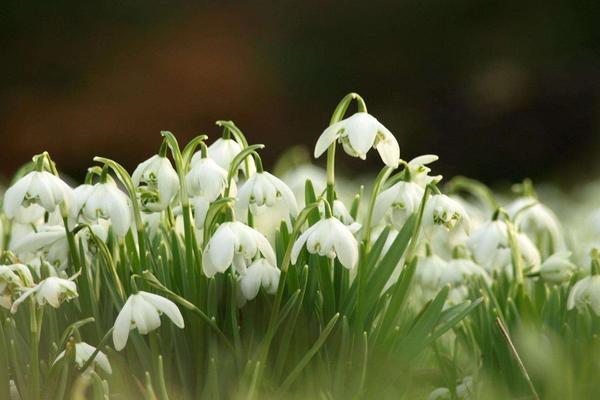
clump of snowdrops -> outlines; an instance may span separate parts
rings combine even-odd
[[[4,194],[0,275],[0,397],[16,399],[109,398],[183,399],[188,398],[414,398],[447,399],[488,398],[586,398],[600,389],[593,379],[597,370],[600,303],[599,224],[589,233],[565,228],[551,210],[539,201],[529,180],[516,187],[517,198],[501,203],[485,185],[459,176],[442,186],[442,176],[429,174],[437,156],[425,155],[403,161],[395,135],[370,114],[360,95],[352,93],[342,99],[313,150],[315,158],[326,158],[326,170],[307,165],[296,166],[279,177],[264,170],[260,156],[264,145],[249,145],[242,131],[231,121],[217,121],[223,135],[209,145],[204,134],[181,147],[172,133],[164,131],[159,153],[142,162],[131,175],[118,162],[97,156],[82,185],[73,188],[63,180],[49,154],[42,153],[21,169]],[[335,180],[335,158],[340,152],[363,159],[377,151],[385,167],[368,184],[367,191]],[[358,112],[349,111],[354,101]]]

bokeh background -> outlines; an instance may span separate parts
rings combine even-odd
[[[465,174],[489,183],[517,181],[526,176],[567,186],[598,176],[600,166],[600,3],[589,1],[427,1],[338,2],[326,1],[276,2],[195,2],[135,0],[85,2],[68,0],[42,1],[2,1],[0,16],[0,140],[0,174],[9,175],[34,154],[48,149],[63,171],[79,178],[96,154],[118,159],[130,169],[156,151],[160,142],[159,130],[171,130],[183,141],[201,132],[216,138],[220,133],[213,124],[216,119],[233,119],[253,143],[268,143],[263,157],[269,166],[292,144],[312,146],[342,95],[357,90],[366,99],[369,111],[397,135],[404,159],[428,152],[442,157],[435,170],[447,176]],[[345,173],[380,168],[377,154],[371,154],[366,164],[343,158]]]

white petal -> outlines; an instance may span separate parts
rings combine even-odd
[[[321,156],[338,137],[340,132],[343,128],[343,121],[339,122],[331,125],[327,128],[323,132],[318,139],[314,151],[314,157],[317,158]]]
[[[31,182],[33,176],[31,172],[20,179],[12,186],[7,190],[4,196],[4,202],[3,204],[6,216],[10,218],[14,217],[18,209],[21,205],[23,201]]]
[[[121,310],[117,317],[115,321],[113,332],[113,342],[116,350],[119,351],[123,349],[126,345],[131,327],[132,315],[132,299],[134,295],[131,295],[128,299]]]
[[[338,222],[335,226],[335,230],[332,234],[334,242],[335,250],[336,254],[342,265],[348,269],[352,269],[355,267],[358,260],[358,245],[356,239],[347,227],[340,222],[336,220]]]
[[[178,327],[182,329],[184,328],[184,320],[182,315],[180,311],[176,305],[171,301],[161,296],[154,294],[146,292],[140,291],[139,294],[147,301],[151,304],[158,310],[164,314]]]

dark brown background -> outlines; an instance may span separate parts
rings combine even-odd
[[[263,155],[269,166],[288,145],[302,143],[312,147],[338,100],[349,91],[358,91],[365,97],[370,111],[398,136],[404,158],[435,152],[442,157],[437,170],[447,176],[462,173],[490,182],[521,179],[526,176],[572,184],[574,177],[592,178],[599,171],[600,29],[598,7],[593,1],[399,1],[340,3],[325,1],[283,2],[189,2],[136,0],[91,2],[60,0],[52,1],[4,1],[1,7],[0,24],[2,59],[0,66],[0,173],[8,175],[35,153],[47,149],[65,171],[79,178],[95,154],[115,158],[131,168],[158,149],[161,129],[171,130],[183,141],[202,131],[216,138],[219,133],[213,124],[216,119],[234,119],[251,141],[269,144]],[[376,155],[370,155],[367,165],[374,170],[381,165]],[[345,159],[348,172],[365,165]]]

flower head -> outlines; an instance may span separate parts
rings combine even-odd
[[[397,229],[401,229],[409,216],[417,211],[422,200],[425,189],[413,182],[400,181],[380,193],[377,197],[373,214],[373,223],[378,223],[389,211],[391,224]]]
[[[216,162],[218,166],[228,172],[233,159],[242,151],[242,146],[236,141],[232,139],[219,138],[208,147],[208,157]],[[257,170],[253,159],[250,157],[238,166],[242,173],[246,174],[245,167],[246,163],[248,163],[250,176]],[[202,157],[201,152],[197,152],[192,159],[192,167]]]
[[[539,272],[543,280],[553,283],[560,283],[568,281],[571,277],[576,269],[576,267],[569,259],[571,252],[558,252],[547,258],[542,264]]]
[[[18,306],[30,296],[34,296],[36,302],[40,307],[48,303],[53,307],[58,308],[62,302],[70,300],[78,296],[77,289],[75,283],[71,280],[54,277],[48,277],[32,288],[26,290],[13,304],[11,310],[12,313],[16,313]]]
[[[75,344],[75,362],[79,368],[83,368],[84,366],[92,356],[97,349],[94,347],[84,342],[80,342]],[[102,351],[98,351],[92,363],[97,365],[108,374],[112,374],[112,369],[109,361],[107,356]],[[64,350],[58,354],[53,364],[57,363],[60,360],[66,355]]]
[[[64,206],[65,214],[72,201],[72,189],[63,181],[58,177],[46,171],[32,171],[20,179],[6,191],[4,198],[4,209],[8,218],[21,218],[17,222],[27,223],[27,214],[24,215],[21,207],[28,208],[33,205],[38,205],[51,214],[58,206]]]
[[[355,267],[358,260],[358,245],[357,241],[349,227],[344,224],[333,216],[328,218],[320,220],[306,230],[296,241],[293,246],[291,256],[291,262],[295,263],[302,249],[305,245],[309,253],[327,257],[332,259],[337,257],[342,265],[350,270]]]
[[[261,258],[250,264],[241,276],[240,283],[240,288],[243,295],[246,300],[253,300],[257,295],[261,286],[262,286],[268,294],[275,294],[278,287],[280,275],[280,270],[265,259]]]
[[[210,202],[214,201],[223,194],[227,185],[227,178],[228,172],[211,158],[199,158],[192,161],[192,166],[185,178],[186,186],[188,193],[192,196],[198,196],[204,198]]]
[[[331,144],[338,140],[341,142],[346,153],[353,157],[366,158],[366,153],[372,148],[377,149],[384,163],[389,166],[393,167],[397,167],[400,157],[400,150],[397,140],[389,130],[374,117],[365,112],[358,112],[348,118],[331,125],[322,133],[317,142],[314,153],[315,159],[323,154]]]
[[[266,207],[271,207],[281,201],[285,206],[290,214],[295,215],[297,212],[297,206],[295,196],[289,187],[281,180],[268,172],[258,172],[251,176],[239,189],[237,205],[243,209],[249,209],[254,214]]]
[[[13,296],[20,291],[25,289],[34,283],[32,275],[28,267],[22,264],[15,264],[11,265],[0,265],[0,306],[9,309],[11,309]]]
[[[430,197],[425,205],[423,221],[424,228],[430,230],[434,227],[440,227],[447,231],[452,230],[455,226],[459,224],[463,226],[465,231],[468,232],[470,227],[470,221],[466,211],[459,202],[443,194],[435,194]]]
[[[543,234],[548,234],[555,247],[563,247],[563,239],[561,233],[561,228],[558,219],[552,210],[540,203],[537,199],[530,197],[524,197],[514,201],[505,207],[511,219],[514,219],[515,223],[521,231],[525,233],[533,240],[539,237]]]
[[[233,222],[225,222],[219,226],[209,241],[202,255],[202,262],[203,270],[207,277],[211,277],[218,273],[224,273],[232,264],[239,273],[243,273],[246,269],[247,265],[257,256],[261,256],[267,260],[271,265],[276,265],[276,261],[275,254],[269,242],[263,234],[237,220]]]
[[[179,190],[179,181],[177,173],[168,158],[158,155],[156,155],[141,163],[132,174],[132,181],[138,191],[142,205],[145,211],[154,212],[159,212],[164,210],[168,207]]]
[[[125,346],[127,342],[130,330],[137,329],[140,334],[145,335],[154,330],[160,327],[161,323],[160,319],[160,315],[164,313],[176,326],[182,329],[184,328],[184,322],[183,317],[177,306],[171,301],[161,296],[143,291],[139,291],[128,298],[115,321],[113,333],[113,340],[116,351],[122,350]]]
[[[119,189],[115,183],[108,181],[104,183],[98,183],[94,185],[87,198],[83,207],[83,212],[86,218],[92,221],[96,221],[100,218],[110,220],[114,231],[119,237],[124,237],[130,229],[132,222],[131,202],[129,198],[124,192]]]
[[[436,155],[428,154],[416,157],[407,163],[407,168],[409,169],[410,177],[411,182],[413,182],[424,188],[426,185],[431,183],[436,184],[442,180],[442,175],[432,176],[428,175],[431,170],[427,165],[438,160],[440,158]]]
[[[578,281],[571,289],[567,301],[567,309],[571,310],[576,307],[585,309],[588,304],[597,316],[600,316],[600,275],[591,275],[593,276],[588,276]]]

